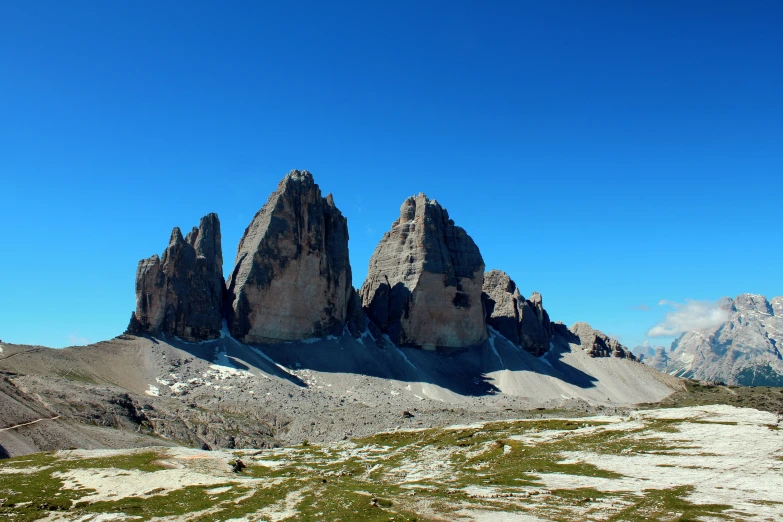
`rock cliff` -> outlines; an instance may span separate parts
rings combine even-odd
[[[568,329],[578,341],[574,344],[578,344],[592,357],[610,357],[626,358],[632,360],[636,359],[630,350],[613,338],[611,338],[599,331],[592,328],[589,324],[582,322],[578,322]]]
[[[162,259],[155,255],[139,262],[136,277],[136,310],[132,316],[129,331],[133,333],[152,332],[167,332],[191,341],[218,338],[222,325],[222,306],[225,286],[222,271],[222,257],[220,223],[217,215],[213,213],[202,218],[199,227],[194,227],[185,239],[178,227],[174,228]]]
[[[353,289],[348,253],[348,237],[347,220],[336,207],[331,193],[324,198],[309,171],[293,170],[283,179],[247,228],[240,242],[228,290],[227,315],[232,336],[244,342],[254,343],[298,340],[340,334],[346,321],[349,299]]]
[[[464,347],[478,344],[487,338],[486,322],[482,300],[484,262],[478,248],[468,234],[450,219],[446,209],[423,194],[405,200],[400,209],[400,216],[381,240],[371,258],[367,278],[360,291],[363,307],[369,318],[397,344],[423,347],[427,349],[438,347]]]
[[[530,300],[526,300],[521,294],[513,280],[504,272],[497,270],[492,270],[484,274],[483,297],[486,312],[487,324],[493,328],[507,339],[535,355],[540,355],[548,350],[552,332],[551,324],[547,312],[543,309],[542,300],[540,294],[534,292]]]

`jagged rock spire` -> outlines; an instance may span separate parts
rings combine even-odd
[[[128,330],[133,333],[152,332],[167,332],[189,340],[201,340],[219,337],[222,323],[222,304],[225,285],[222,273],[222,255],[219,217],[213,213],[202,218],[199,227],[195,228],[184,239],[179,228],[174,228],[162,259],[155,255],[139,262],[136,277],[136,310],[132,316]]]
[[[487,317],[487,323],[507,339],[535,355],[541,355],[549,349],[549,345],[552,335],[552,329],[548,314],[543,307],[541,295],[534,291],[530,300],[526,300],[519,291],[515,283],[506,273],[499,270],[491,270],[484,274],[483,295]]]

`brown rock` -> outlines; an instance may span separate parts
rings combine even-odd
[[[184,239],[179,228],[175,227],[162,259],[155,255],[139,262],[136,278],[136,311],[132,316],[128,331],[132,333],[153,332],[167,332],[191,341],[218,338],[222,327],[222,304],[225,285],[222,273],[222,257],[220,225],[217,215],[213,213],[202,218],[199,227],[194,229]]]
[[[336,207],[331,194],[324,198],[309,172],[293,170],[283,179],[247,228],[239,245],[234,269],[230,280],[227,309],[230,329],[235,338],[250,343],[288,341],[341,334],[346,318],[348,303],[352,289],[351,272],[348,255],[348,236],[347,221]]]
[[[522,347],[527,351],[535,355],[540,355],[548,351],[552,330],[548,315],[543,308],[540,294],[534,292],[531,300],[526,300],[520,293],[516,285],[504,271],[492,270],[484,274],[483,295],[487,317],[487,324],[510,341]]]
[[[423,194],[406,199],[400,210],[400,218],[392,224],[392,229],[384,235],[371,258],[367,278],[360,291],[364,309],[370,319],[397,344],[419,346],[429,349],[437,347],[463,347],[478,344],[486,339],[487,331],[481,296],[484,263],[478,248],[468,234],[450,219],[446,210]]]
[[[576,344],[578,344],[592,357],[610,357],[610,356],[635,360],[635,356],[625,346],[621,344],[615,339],[607,336],[601,332],[593,329],[589,324],[582,322],[578,322],[568,329],[575,337]]]

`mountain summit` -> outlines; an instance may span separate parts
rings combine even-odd
[[[676,376],[712,381],[720,381],[735,385],[760,386],[783,386],[783,357],[780,352],[783,347],[783,297],[777,297],[768,301],[763,295],[742,294],[733,299],[724,297],[719,304],[729,313],[729,319],[718,326],[686,332],[674,341],[668,353],[658,353],[648,363],[660,370]]]

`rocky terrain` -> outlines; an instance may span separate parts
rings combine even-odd
[[[328,444],[305,443],[278,449],[204,451],[182,448],[150,448],[139,450],[79,450],[8,459],[0,469],[0,515],[10,520],[229,520],[456,521],[683,520],[778,520],[783,516],[781,467],[783,431],[775,414],[727,406],[704,406],[568,418],[486,421],[429,429],[400,429]]]
[[[72,447],[95,448],[123,447],[159,443],[216,448],[257,448],[313,441],[337,441],[397,427],[433,427],[455,422],[536,416],[553,409],[584,413],[628,408],[634,404],[659,401],[683,386],[679,380],[627,359],[592,357],[580,346],[557,334],[548,353],[538,358],[493,332],[484,343],[467,349],[436,353],[397,345],[369,334],[357,339],[349,334],[301,342],[249,345],[235,341],[224,329],[224,337],[192,344],[170,336],[126,336],[89,346],[60,349],[6,345],[0,364],[4,384],[0,420],[0,445],[8,455]],[[138,436],[138,443],[127,442]]]
[[[581,322],[570,328],[551,321],[538,292],[525,299],[507,274],[494,269],[485,274],[481,253],[465,230],[455,225],[444,207],[422,194],[406,199],[390,232],[383,236],[370,262],[368,277],[359,293],[352,287],[347,224],[330,194],[324,197],[309,171],[292,171],[283,179],[245,231],[227,287],[223,279],[221,233],[217,214],[208,214],[185,238],[176,227],[162,256],[141,260],[136,276],[136,307],[126,335],[95,345],[61,350],[5,345],[0,360],[3,373],[1,448],[8,455],[71,447],[100,448],[174,443],[207,448],[259,448],[311,441],[334,441],[404,425],[430,428],[454,421],[536,415],[539,409],[563,408],[584,412],[661,400],[683,384],[635,362],[623,345]]]
[[[331,195],[324,197],[309,171],[291,171],[245,230],[228,283],[223,280],[220,222],[210,213],[185,238],[176,227],[162,256],[141,260],[136,275],[136,307],[126,333],[106,342],[62,350],[0,343],[0,458],[9,458],[0,468],[0,514],[10,519],[91,520],[133,519],[274,520],[301,518],[355,520],[562,520],[580,518],[639,520],[674,511],[685,517],[766,518],[781,511],[774,500],[780,445],[777,415],[748,410],[701,407],[716,402],[777,412],[783,398],[748,396],[729,387],[702,387],[638,362],[628,348],[584,322],[569,326],[551,320],[537,292],[526,298],[506,272],[486,269],[477,245],[439,203],[421,194],[407,199],[371,258],[367,279],[358,292],[352,285],[347,224]],[[732,371],[745,376],[742,354],[753,353],[752,361],[775,361],[783,302],[744,295],[728,302],[733,320],[711,334],[683,335],[673,353],[655,358],[677,375],[694,376],[719,360],[719,350],[731,351]],[[731,495],[710,484],[739,462],[755,464],[736,480]],[[751,431],[764,443],[743,453],[727,443]],[[662,403],[690,407],[678,413],[634,410]],[[705,465],[693,472],[686,464],[696,454]],[[13,458],[53,449],[61,452]],[[741,486],[762,479],[762,486]]]
[[[783,357],[780,352],[783,345],[783,297],[777,297],[769,301],[763,296],[751,294],[742,294],[735,299],[724,298],[719,305],[727,311],[729,317],[727,321],[715,327],[687,332],[675,340],[669,350],[657,350],[653,358],[645,358],[645,362],[660,370],[672,375],[707,381],[716,381],[734,385],[755,386],[783,386]]]

